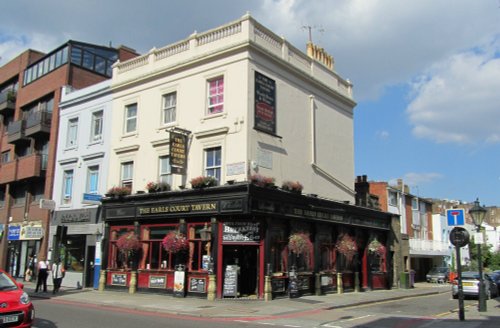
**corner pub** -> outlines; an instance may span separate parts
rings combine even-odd
[[[392,247],[394,236],[391,229],[393,214],[320,198],[315,195],[304,195],[275,188],[261,187],[248,182],[205,188],[137,194],[114,198],[107,197],[102,200],[105,234],[102,242],[103,262],[99,288],[171,294],[175,296],[201,297],[210,299],[221,298],[256,298],[269,300],[273,298],[390,288],[393,284]],[[184,239],[185,247],[167,246],[165,239],[170,232]],[[120,247],[120,238],[134,237],[138,246],[124,252]]]

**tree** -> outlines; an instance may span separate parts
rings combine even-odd
[[[477,245],[474,241],[474,238],[471,238],[469,245],[469,255],[470,261],[469,270],[476,271],[478,270],[478,258]],[[484,242],[481,246],[481,256],[482,260],[483,268],[490,268],[492,261],[492,257],[493,255],[491,251],[491,246]]]

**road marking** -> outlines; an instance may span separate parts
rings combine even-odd
[[[297,328],[301,328],[301,326],[291,325],[283,325],[286,327]]]
[[[250,321],[246,320],[234,320],[235,322],[250,323]]]
[[[338,322],[340,322],[340,323],[353,321],[356,320],[362,319],[373,316],[374,315],[364,315],[366,316],[356,317],[352,318],[343,320]]]
[[[264,325],[274,326],[277,324],[272,323],[260,322],[258,322],[259,324]]]

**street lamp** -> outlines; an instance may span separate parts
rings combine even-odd
[[[481,243],[477,243],[478,260],[479,282],[479,293],[478,312],[487,312],[487,307],[484,286],[482,262],[481,247]],[[473,222],[477,229],[477,232],[480,233],[481,231],[481,225],[485,217],[487,210],[483,207],[481,207],[478,199],[476,199],[473,207],[469,211],[469,213],[472,218]]]

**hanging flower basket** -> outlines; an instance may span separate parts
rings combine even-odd
[[[304,254],[308,254],[312,250],[313,246],[312,242],[311,242],[308,234],[302,232],[298,232],[291,235],[290,234],[289,240],[288,247],[291,252],[297,255]]]
[[[255,174],[250,177],[250,181],[254,184],[261,187],[266,187],[270,188],[275,186],[275,179],[271,177],[266,177],[259,174]]]
[[[296,193],[301,193],[303,189],[303,185],[300,182],[296,181],[284,181],[281,188],[286,191],[288,191]]]
[[[202,188],[215,186],[219,183],[218,182],[216,178],[211,176],[200,176],[190,180],[190,183],[193,189],[200,189]]]
[[[172,253],[176,253],[187,250],[189,248],[189,244],[188,240],[184,234],[174,231],[167,233],[167,235],[162,239],[162,244],[165,250]]]
[[[133,252],[138,250],[142,247],[141,243],[138,239],[137,235],[133,232],[129,232],[129,233],[123,235],[117,240],[116,245],[120,252],[121,252],[128,255]]]
[[[346,257],[349,262],[351,262],[353,257],[358,252],[358,248],[354,238],[347,234],[342,234],[344,235],[341,235],[336,244],[336,248],[338,252]]]
[[[386,250],[385,246],[381,243],[375,238],[375,239],[370,242],[368,246],[368,252],[376,255],[381,256],[384,254],[385,254]]]

